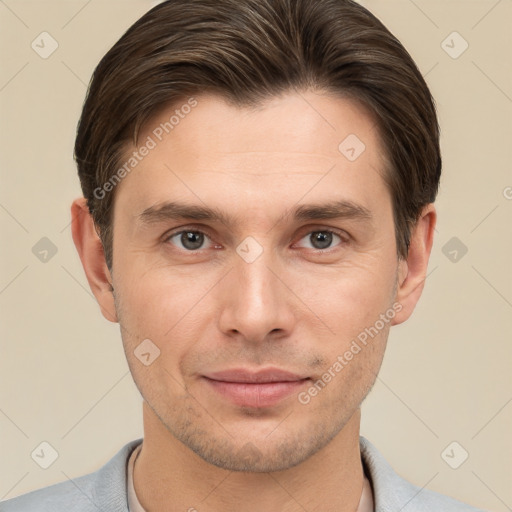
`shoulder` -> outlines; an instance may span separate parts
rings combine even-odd
[[[141,443],[143,439],[138,439],[127,444],[111,459],[96,472],[30,492],[9,500],[0,502],[0,512],[55,512],[72,510],[82,512],[98,512],[98,510],[108,510],[114,512],[128,512],[126,482],[126,463],[133,449]]]
[[[467,504],[450,497],[414,485],[398,475],[392,468],[383,456],[372,443],[360,435],[360,445],[362,461],[372,486],[374,496],[375,512],[389,512],[402,509],[408,512],[430,512],[434,510],[441,510],[445,512],[485,512]]]

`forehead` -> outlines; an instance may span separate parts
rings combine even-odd
[[[138,152],[136,165],[116,188],[116,210],[128,207],[134,218],[148,207],[174,199],[196,204],[204,203],[221,210],[237,208],[254,212],[278,208],[277,200],[284,208],[288,203],[297,203],[303,197],[317,204],[323,199],[330,201],[357,198],[362,205],[370,208],[377,203],[376,196],[389,200],[382,177],[385,163],[376,123],[369,111],[353,100],[310,92],[288,94],[270,100],[256,108],[240,108],[230,105],[220,97],[211,95],[196,96],[193,102],[185,100],[162,110],[145,125],[139,137],[139,147],[128,148],[124,162],[134,158],[133,151]],[[140,152],[144,146],[151,148]]]

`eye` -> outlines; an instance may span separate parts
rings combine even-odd
[[[190,230],[184,230],[172,234],[165,238],[164,242],[169,242],[174,245],[181,249],[188,251],[195,251],[206,247],[202,247],[205,241],[206,240],[210,240],[208,236],[202,232],[198,231]]]
[[[327,249],[332,248],[332,245],[336,238],[340,240],[340,242],[347,242],[341,236],[334,232],[329,230],[319,230],[310,232],[307,236],[302,239],[309,243],[310,245],[306,245],[306,248],[311,248],[317,250],[323,250]]]

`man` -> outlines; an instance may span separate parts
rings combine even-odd
[[[98,472],[1,503],[1,511],[62,510],[231,512],[236,511],[475,511],[469,505],[414,486],[397,475],[370,442],[359,435],[360,407],[374,383],[383,358],[390,327],[408,320],[423,290],[436,221],[435,201],[441,170],[437,117],[430,92],[407,51],[372,14],[351,0],[171,0],[156,7],[136,22],[100,62],[93,77],[78,129],[75,152],[84,197],[72,202],[73,238],[91,288],[106,319],[120,324],[124,349],[133,378],[143,397],[144,438],[128,444]]]

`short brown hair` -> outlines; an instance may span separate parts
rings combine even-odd
[[[112,269],[113,226],[112,219],[115,190],[101,197],[96,191],[114,175],[123,153],[130,144],[137,145],[139,132],[147,121],[164,107],[188,96],[209,93],[218,94],[236,106],[256,106],[287,91],[315,89],[353,98],[363,103],[375,116],[388,163],[384,178],[392,197],[398,257],[407,258],[411,231],[425,205],[434,201],[438,191],[441,168],[438,125],[434,101],[422,76],[408,52],[380,21],[366,9],[352,0],[168,0],[153,8],[135,23],[105,55],[94,71],[77,131],[75,154],[82,190],[102,242],[108,267]]]

